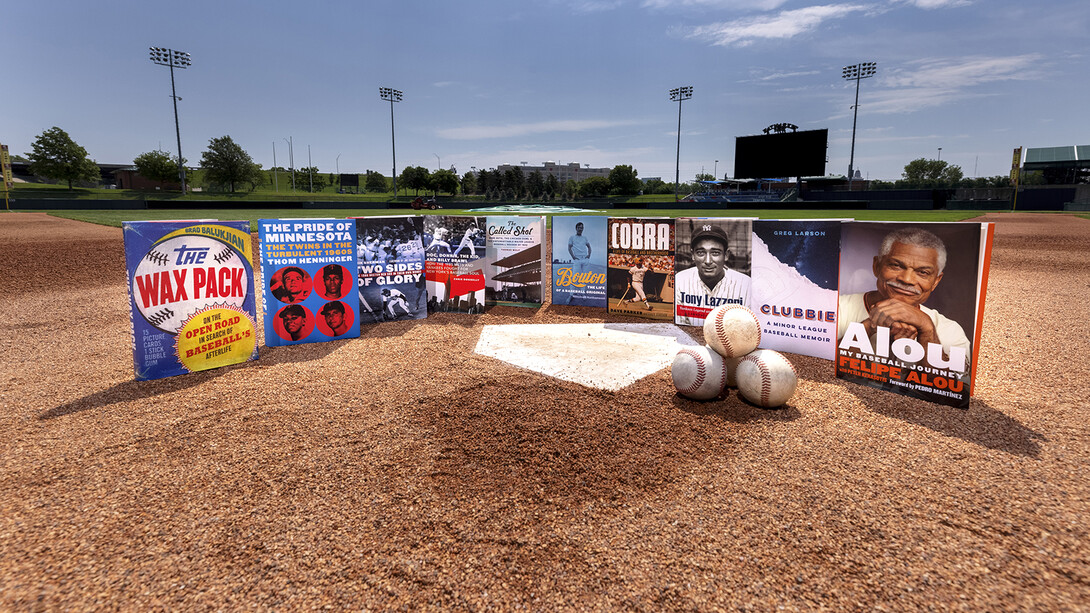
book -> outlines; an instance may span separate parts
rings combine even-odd
[[[608,312],[612,314],[623,314],[658,320],[672,321],[674,317],[674,220],[667,218],[609,218],[607,224],[607,245],[608,267],[607,276]]]
[[[841,220],[753,220],[752,258],[753,262],[752,309],[760,322],[762,330],[760,347],[833,360],[836,352],[836,330]]]
[[[483,229],[487,222],[486,217],[435,215],[426,215],[423,226],[425,251],[425,274],[428,296],[428,313],[439,312],[482,313],[485,305],[485,276],[481,260],[486,254],[486,236]]]
[[[752,220],[748,219],[714,218],[678,218],[675,223],[676,246],[675,261],[675,323],[679,325],[701,326],[712,309],[723,304],[734,304],[751,307],[751,263]]]
[[[607,309],[607,216],[552,216],[552,270],[551,301],[555,305],[586,306]]]
[[[356,260],[356,224],[351,219],[260,219],[258,223],[261,253],[264,312],[265,344],[270,347],[327,341],[360,336],[360,319],[353,290],[357,283]]]
[[[545,252],[543,239],[545,227],[544,216],[487,216],[486,221],[486,258],[482,265],[486,275],[485,304],[536,308],[541,306],[544,282],[543,265]]]
[[[994,228],[991,223],[846,222],[842,225],[839,285],[836,368],[837,377],[887,391],[960,408],[968,408],[975,376]]]
[[[358,296],[361,324],[426,318],[428,295],[425,278],[425,261],[423,241],[423,218],[419,216],[393,216],[389,217],[355,217],[357,244]]]
[[[258,359],[251,228],[248,221],[123,221],[123,233],[133,336],[134,371],[136,380],[149,380],[206,370]]]

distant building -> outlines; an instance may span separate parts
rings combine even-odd
[[[552,174],[563,184],[570,180],[578,182],[591,177],[601,177],[608,178],[611,168],[592,168],[575,163],[561,164],[547,160],[540,166],[521,164],[517,165],[503,164],[497,167],[498,172],[503,173],[511,169],[520,169],[526,177],[536,171],[544,176]]]

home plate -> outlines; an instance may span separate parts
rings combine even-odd
[[[488,325],[483,328],[475,352],[529,370],[589,387],[612,391],[621,389],[670,365],[681,347],[697,345],[696,341],[674,324],[666,323],[642,324],[605,323],[601,324],[564,324]]]

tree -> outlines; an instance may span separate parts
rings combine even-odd
[[[656,178],[645,180],[644,185],[644,192],[648,194],[665,194],[672,193],[672,190],[662,179]]]
[[[446,169],[440,169],[431,174],[430,178],[432,187],[436,193],[441,192],[447,192],[452,196],[456,194],[459,182],[457,175],[452,170]]]
[[[98,166],[89,158],[85,149],[77,144],[64,130],[54,126],[40,134],[32,144],[32,152],[26,153],[31,162],[29,169],[32,174],[47,178],[66,181],[70,191],[74,181],[98,182],[101,176]]]
[[[538,198],[545,189],[545,181],[540,171],[534,170],[528,177],[526,185],[531,197]]]
[[[611,192],[620,195],[633,195],[638,193],[643,185],[638,178],[638,172],[630,165],[617,165],[610,171],[608,179]]]
[[[610,189],[610,182],[606,177],[594,176],[579,182],[578,187],[578,191],[581,196],[604,196],[608,194]]]
[[[377,171],[372,171],[368,170],[366,175],[365,186],[365,190],[372,193],[379,192],[387,192],[389,188],[386,177]]]
[[[398,178],[399,182],[404,189],[414,189],[417,195],[420,189],[428,189],[430,185],[430,173],[426,168],[419,166],[414,167],[406,167]]]
[[[546,191],[554,196],[560,192],[561,186],[558,178],[553,173],[549,173],[545,181],[545,187]]]
[[[909,162],[904,168],[902,175],[906,187],[934,187],[955,186],[964,176],[959,166],[951,165],[946,161],[934,159],[919,158]]]
[[[322,191],[325,186],[324,179],[317,167],[305,167],[297,170],[297,187],[303,190],[317,192]]]
[[[161,150],[156,150],[142,153],[134,159],[134,164],[137,170],[138,174],[152,181],[163,183],[180,181],[178,157]]]
[[[201,165],[205,173],[205,180],[210,186],[219,187],[229,187],[229,191],[233,193],[237,183],[250,182],[253,186],[263,181],[260,164],[254,163],[249,154],[233,141],[229,135],[211,139],[207,150],[202,153]]]
[[[714,181],[715,179],[714,175],[707,173],[697,173],[695,177],[695,181]]]
[[[463,194],[468,194],[477,193],[477,176],[472,172],[466,172],[461,179],[461,188]]]

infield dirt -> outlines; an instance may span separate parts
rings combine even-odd
[[[903,398],[834,379],[832,362],[790,354],[801,378],[797,392],[785,410],[763,411],[737,398],[703,404],[676,396],[667,368],[617,392],[598,391],[539,375],[472,353],[481,329],[488,324],[632,321],[593,309],[547,306],[539,311],[497,307],[480,316],[437,314],[423,321],[374,325],[353,341],[262,349],[257,362],[160,381],[134,382],[121,231],[37,214],[0,213],[0,292],[10,300],[3,330],[0,380],[0,609],[11,610],[484,610],[879,610],[1086,611],[1090,602],[1090,385],[1089,221],[1067,215],[1002,213],[981,219],[998,222],[974,400],[966,411]]]

